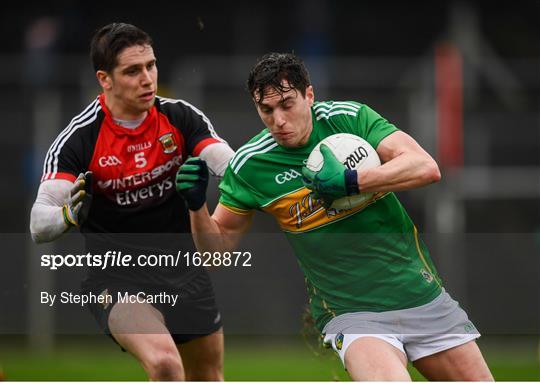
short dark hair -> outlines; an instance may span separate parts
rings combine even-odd
[[[148,45],[152,46],[153,42],[150,36],[145,32],[134,25],[123,23],[111,23],[98,30],[94,35],[91,41],[90,54],[95,71],[102,70],[110,73],[117,65],[117,55],[124,49],[136,45]]]
[[[280,94],[289,90],[294,89],[299,90],[303,96],[305,96],[307,87],[311,85],[309,75],[304,63],[299,57],[292,53],[269,53],[260,58],[259,60],[250,72],[247,83],[247,88],[250,94],[254,99],[257,94],[259,103],[264,99],[264,92],[267,87],[271,87]],[[284,87],[281,80],[287,80],[289,86]]]

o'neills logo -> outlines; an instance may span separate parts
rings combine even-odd
[[[163,147],[163,151],[168,154],[174,152],[177,148],[177,146],[174,140],[173,134],[172,133],[168,133],[159,137],[159,142],[160,141]]]
[[[362,146],[360,146],[344,160],[343,164],[349,169],[351,170],[356,168],[356,167],[364,158],[368,157],[368,153],[366,149]]]

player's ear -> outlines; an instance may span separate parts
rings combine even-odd
[[[96,73],[96,77],[100,85],[104,90],[108,90],[112,89],[112,79],[108,72],[102,70],[98,70]]]
[[[314,102],[314,90],[312,85],[309,85],[306,89],[306,97],[308,100],[310,107]]]

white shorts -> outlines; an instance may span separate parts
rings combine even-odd
[[[345,366],[345,354],[348,348],[356,339],[364,337],[373,337],[381,339],[395,347],[405,354],[410,362],[466,343],[481,336],[462,308],[457,304],[443,288],[442,293],[432,301],[424,305],[413,308],[376,313],[377,312],[360,312],[344,314],[334,318],[326,325],[323,331],[325,345],[334,349],[340,357]]]

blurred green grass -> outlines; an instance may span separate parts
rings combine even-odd
[[[63,337],[57,340],[53,351],[45,353],[34,350],[25,345],[25,339],[3,336],[0,340],[0,365],[5,375],[5,380],[42,381],[84,381],[147,380],[144,372],[132,356],[123,352],[107,338],[103,336],[69,338]],[[334,352],[315,348],[296,336],[284,337],[267,337],[226,336],[225,368],[225,380],[242,381],[346,381],[350,380]],[[538,350],[538,337],[483,337],[479,343],[496,380],[517,381],[540,381],[540,370]],[[410,371],[414,381],[424,381],[423,377],[411,366]]]

